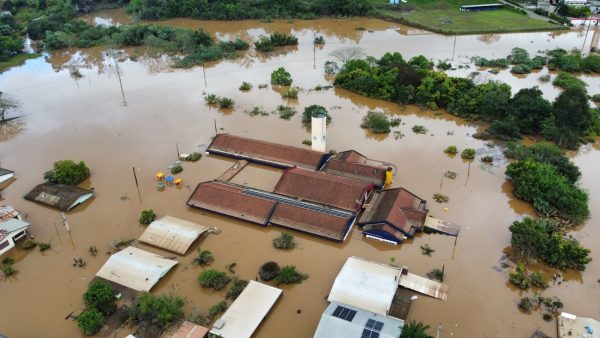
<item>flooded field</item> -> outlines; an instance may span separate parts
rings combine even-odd
[[[83,308],[81,297],[91,279],[108,258],[110,240],[137,238],[145,229],[137,222],[142,209],[153,208],[159,217],[167,214],[222,229],[222,234],[205,237],[186,257],[176,257],[180,264],[152,290],[156,293],[174,292],[186,298],[186,313],[203,312],[222,299],[224,293],[203,290],[195,280],[201,268],[190,264],[197,247],[214,252],[214,267],[225,271],[225,265],[237,262],[236,273],[244,279],[255,279],[260,265],[269,260],[294,265],[311,276],[301,284],[283,287],[284,294],[255,337],[313,337],[334,278],[348,255],[389,263],[391,257],[419,275],[444,266],[450,291],[447,303],[421,296],[412,304],[409,319],[421,320],[434,328],[442,324],[441,337],[527,337],[538,327],[552,336],[556,334],[556,324],[543,322],[541,313],[523,314],[515,306],[523,294],[507,285],[509,269],[500,269],[500,260],[510,243],[509,223],[535,213],[529,205],[514,199],[504,176],[506,161],[502,159],[500,146],[471,138],[478,128],[448,114],[374,100],[339,89],[316,91],[310,89],[330,83],[322,68],[330,52],[339,47],[360,45],[367,54],[378,57],[389,51],[399,51],[408,58],[421,53],[431,58],[467,63],[471,56],[499,57],[507,55],[513,47],[523,47],[531,52],[558,47],[569,49],[582,47],[585,31],[448,37],[375,19],[259,22],[206,22],[177,19],[159,23],[190,28],[203,28],[222,39],[238,36],[252,42],[262,34],[278,31],[298,35],[299,46],[260,56],[251,50],[238,58],[206,65],[187,70],[174,70],[169,67],[170,57],[146,57],[143,50],[127,50],[137,61],[123,57],[119,67],[123,88],[122,95],[114,59],[103,54],[103,48],[60,51],[0,74],[0,89],[21,101],[23,118],[0,129],[0,166],[16,171],[17,180],[1,193],[0,203],[12,205],[24,213],[36,240],[50,242],[53,248],[44,252],[15,250],[17,276],[0,280],[0,332],[11,337],[80,337],[76,324],[64,317]],[[197,183],[214,179],[234,163],[222,157],[205,156],[197,163],[184,162],[184,188],[157,191],[154,175],[177,159],[177,152],[203,151],[218,131],[296,146],[311,135],[300,123],[300,113],[287,122],[274,115],[255,117],[243,112],[257,106],[269,112],[281,104],[290,104],[299,111],[315,103],[328,107],[333,120],[328,129],[329,149],[341,150],[354,149],[371,158],[391,162],[399,168],[392,187],[405,187],[428,201],[432,215],[458,223],[463,227],[456,243],[453,237],[422,234],[396,247],[364,238],[357,229],[343,245],[295,232],[299,247],[289,253],[274,250],[270,241],[281,233],[277,227],[264,228],[188,208],[185,203]],[[583,174],[581,183],[590,193],[591,220],[571,234],[592,250],[594,259],[583,273],[568,273],[563,284],[551,286],[544,294],[561,298],[568,313],[600,318],[600,249],[596,242],[600,235],[600,183],[597,177],[600,156],[598,145],[587,145],[571,155]],[[42,180],[42,174],[60,159],[84,160],[93,172],[87,186],[95,188],[95,199],[67,214],[72,234],[66,233],[57,211],[23,200],[23,196]],[[398,129],[404,136],[370,134],[358,126],[367,110],[381,110],[403,120]],[[273,88],[258,89],[258,85],[269,82],[271,70],[283,66],[292,74],[294,85],[303,88],[297,100],[284,100]],[[281,173],[276,170],[249,165],[233,180],[238,183],[271,190]],[[548,70],[518,78],[505,71],[495,76],[482,70],[478,76],[508,82],[516,90],[538,84],[550,100],[559,93],[553,86],[536,80]],[[498,164],[486,167],[477,160],[470,165],[443,153],[446,146],[471,147],[496,156]],[[202,96],[207,92],[236,99],[235,109],[226,111],[207,107]],[[114,24],[128,20],[121,10],[98,15]],[[591,95],[600,92],[600,78],[583,75]],[[450,197],[448,204],[436,204],[430,197],[440,191]],[[427,243],[436,250],[430,258],[421,254],[419,246]],[[313,49],[313,35],[323,35],[327,45]],[[237,90],[243,80],[255,86],[248,94]],[[429,129],[426,135],[413,134],[411,127],[418,124]],[[445,169],[458,173],[456,180],[440,179]],[[137,242],[135,246],[168,256],[173,255]],[[72,267],[73,257],[88,261],[84,268]],[[71,77],[69,67],[77,67],[83,78]],[[90,244],[99,248],[97,258],[87,253]],[[140,185],[138,194],[131,169],[135,169]],[[450,72],[466,76],[477,68]],[[591,31],[585,44],[588,50],[593,40]]]

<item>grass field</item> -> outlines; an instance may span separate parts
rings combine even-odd
[[[6,70],[11,67],[16,66],[23,64],[26,60],[36,58],[40,56],[40,54],[33,53],[35,54],[19,54],[13,57],[8,60],[0,62],[0,73]]]
[[[449,0],[445,1],[435,0],[409,0],[401,5],[396,9],[391,9],[384,5],[389,2],[382,0],[372,0],[378,5],[380,15],[386,18],[393,19],[414,26],[445,34],[465,34],[501,32],[538,31],[561,29],[565,28],[550,22],[531,17],[515,9],[506,8],[494,11],[468,12],[460,11],[460,5],[490,3],[490,0]]]

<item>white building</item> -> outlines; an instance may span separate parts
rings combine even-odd
[[[16,241],[26,236],[26,232],[28,225],[30,224],[22,220],[20,213],[10,206],[0,206],[0,256],[7,252],[15,246]]]

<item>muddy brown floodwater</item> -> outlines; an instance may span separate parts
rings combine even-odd
[[[203,312],[223,298],[223,293],[203,290],[195,280],[201,268],[191,265],[194,250],[199,247],[213,251],[216,259],[212,266],[224,270],[226,264],[237,262],[236,273],[245,279],[254,279],[261,264],[269,260],[294,265],[311,276],[301,284],[283,287],[284,294],[255,337],[312,337],[326,303],[325,298],[346,257],[353,255],[386,263],[392,258],[419,275],[444,266],[451,295],[445,303],[421,295],[412,305],[409,317],[442,328],[440,337],[525,337],[538,328],[555,336],[555,322],[545,323],[540,313],[522,314],[515,305],[524,294],[507,286],[508,270],[499,268],[503,252],[510,243],[509,223],[534,213],[530,205],[514,199],[504,176],[506,161],[502,159],[500,146],[471,138],[477,127],[442,112],[433,112],[370,99],[342,90],[312,91],[316,85],[329,83],[322,69],[330,51],[340,47],[360,45],[368,55],[379,56],[388,51],[399,51],[408,57],[419,54],[466,63],[471,56],[505,56],[513,46],[534,51],[558,47],[569,49],[583,46],[582,32],[508,34],[458,37],[447,37],[375,19],[324,20],[264,23],[256,21],[233,22],[165,21],[159,23],[207,30],[219,38],[239,36],[250,41],[273,30],[298,35],[299,46],[264,57],[251,51],[240,57],[206,66],[206,87],[202,69],[171,70],[168,57],[146,57],[141,50],[126,50],[141,55],[133,61],[124,57],[119,64],[127,106],[123,102],[113,60],[102,54],[102,48],[59,51],[1,74],[0,89],[21,101],[23,116],[18,125],[3,126],[0,135],[0,165],[15,171],[17,179],[2,194],[1,203],[12,205],[24,213],[37,240],[51,242],[53,248],[45,252],[15,250],[17,276],[0,280],[0,332],[13,337],[80,337],[76,324],[64,317],[83,308],[81,296],[98,269],[107,260],[110,240],[136,238],[145,230],[137,223],[141,209],[153,208],[159,216],[171,215],[222,229],[222,234],[207,236],[186,257],[178,257],[179,265],[153,289],[153,293],[175,292],[186,298],[186,313]],[[271,112],[278,104],[290,104],[300,111],[311,103],[328,107],[334,120],[328,128],[329,150],[355,149],[369,157],[394,163],[399,169],[392,186],[402,186],[429,200],[431,214],[461,224],[462,228],[455,249],[453,237],[421,234],[397,247],[365,239],[357,229],[342,245],[295,232],[300,247],[287,253],[274,250],[270,241],[279,234],[279,229],[256,226],[188,208],[185,203],[196,183],[217,178],[233,161],[205,155],[198,163],[184,163],[184,188],[156,191],[154,174],[176,160],[176,144],[182,152],[203,151],[214,134],[214,121],[220,131],[297,146],[310,135],[297,115],[287,122],[274,115],[253,117],[243,112],[257,106]],[[598,146],[587,145],[572,157],[583,173],[581,183],[590,193],[591,220],[571,234],[592,250],[594,259],[583,273],[568,273],[566,282],[549,288],[544,295],[561,297],[567,312],[600,318],[600,249],[596,243],[599,236],[600,185],[597,176],[600,159]],[[58,159],[84,160],[93,172],[88,184],[98,194],[91,202],[67,214],[73,242],[60,223],[60,212],[23,200],[25,193],[42,181],[42,174]],[[397,128],[404,136],[372,135],[359,127],[362,116],[373,108],[403,119]],[[268,83],[271,70],[282,65],[292,73],[295,85],[304,88],[297,100],[287,101],[271,88],[258,89],[259,84]],[[494,154],[500,162],[491,168],[474,161],[467,180],[468,165],[459,158],[446,156],[442,150],[452,144]],[[281,172],[250,165],[234,181],[266,189],[272,188]],[[517,89],[538,84],[550,99],[557,95],[557,89],[537,81],[541,73],[515,78],[505,71],[495,76],[480,69],[482,77],[506,81]],[[203,92],[235,98],[234,111],[213,110],[204,104]],[[441,192],[451,198],[447,204],[436,204],[430,197],[439,190],[443,170],[458,172],[456,180],[444,179]],[[97,15],[120,23],[128,19],[121,10]],[[600,91],[598,77],[583,76],[592,95]],[[313,51],[313,34],[324,35],[327,44]],[[422,256],[419,246],[426,243],[436,250],[432,257]],[[424,136],[413,133],[410,128],[419,123],[429,130]],[[72,267],[72,259],[81,257],[88,262],[85,268]],[[255,86],[248,94],[237,89],[243,80]],[[84,78],[71,78],[68,67],[78,67]],[[140,183],[141,202],[132,175],[134,166]],[[87,251],[90,244],[98,247],[99,255],[92,258]],[[159,250],[136,242],[137,247],[170,256]],[[453,72],[465,76],[476,68]]]

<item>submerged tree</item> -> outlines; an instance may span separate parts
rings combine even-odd
[[[336,59],[344,66],[351,60],[360,59],[366,55],[361,47],[349,47],[345,48],[341,48],[334,50],[329,54]]]
[[[11,98],[6,96],[1,90],[0,93],[0,122],[6,119],[8,114],[9,113],[19,107],[19,105],[17,101]]]

